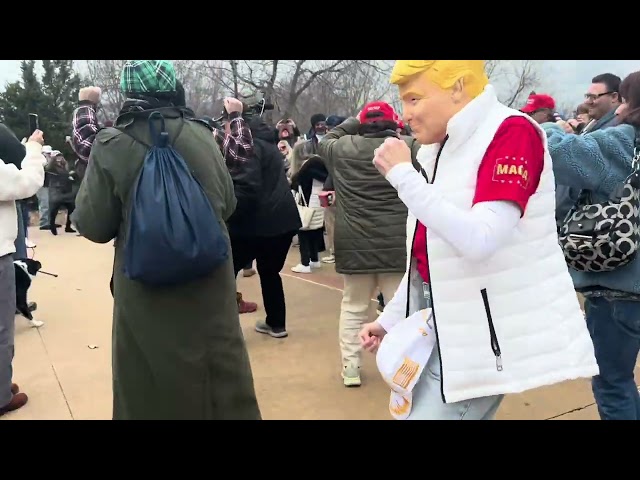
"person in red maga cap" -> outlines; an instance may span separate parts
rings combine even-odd
[[[539,124],[550,122],[555,122],[555,114],[556,102],[552,97],[546,94],[541,94],[531,93],[528,98],[526,104],[520,111],[527,114]]]
[[[339,327],[343,384],[347,387],[359,386],[361,382],[360,372],[362,346],[357,335],[367,319],[371,298],[380,291],[385,301],[390,301],[399,285],[406,267],[406,256],[405,252],[407,208],[399,198],[394,187],[389,184],[372,163],[375,151],[389,138],[400,138],[410,151],[413,159],[417,162],[416,156],[420,146],[414,138],[398,135],[398,116],[390,104],[378,101],[367,104],[355,118],[349,118],[328,132],[318,145],[318,152],[331,174],[337,199],[334,238],[335,270],[344,277],[344,291],[341,307]]]

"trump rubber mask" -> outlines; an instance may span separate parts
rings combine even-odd
[[[441,143],[445,137],[449,120],[468,103],[483,92],[488,83],[484,61],[478,60],[397,60],[390,77],[391,83],[398,85],[403,107],[403,119],[411,128],[416,139],[423,144]]]

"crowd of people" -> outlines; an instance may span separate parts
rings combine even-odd
[[[17,249],[21,217],[15,203],[34,195],[47,197],[49,207],[40,206],[41,227],[57,234],[56,215],[60,206],[68,209],[67,232],[76,231],[89,241],[116,245],[110,288],[114,299],[113,356],[113,419],[261,419],[239,315],[260,308],[237,291],[236,278],[241,271],[259,276],[265,315],[254,331],[276,338],[287,338],[285,294],[280,274],[292,244],[299,246],[300,262],[291,271],[311,276],[322,263],[332,264],[345,281],[339,321],[340,375],[346,388],[361,386],[362,352],[375,353],[379,372],[390,389],[389,412],[398,419],[494,419],[505,395],[578,378],[591,378],[600,418],[640,420],[640,395],[633,375],[640,347],[640,259],[640,169],[636,133],[640,123],[640,71],[621,79],[610,73],[595,76],[573,118],[561,120],[551,96],[533,92],[519,110],[503,106],[488,80],[483,60],[397,60],[389,81],[397,87],[403,109],[401,116],[386,102],[370,101],[353,117],[313,114],[307,136],[290,117],[270,126],[263,118],[265,99],[225,99],[221,118],[198,118],[186,103],[185,92],[169,60],[126,61],[120,86],[125,99],[117,119],[109,127],[98,123],[101,91],[97,86],[81,89],[69,140],[78,159],[71,170],[59,153],[48,149],[39,130],[21,144],[13,135],[10,148],[0,145],[0,182],[14,185],[0,196],[0,222],[8,227],[1,244],[0,277],[3,310],[0,314],[0,415],[25,405],[27,398],[12,381],[13,334],[12,261],[24,253]],[[199,279],[159,288],[131,278],[127,273],[127,240],[133,226],[127,221],[138,174],[155,143],[148,124],[158,112],[163,117],[167,141],[179,153],[209,200],[231,252],[227,260]],[[378,294],[379,318],[368,323],[369,302]],[[45,167],[53,175],[45,187]]]

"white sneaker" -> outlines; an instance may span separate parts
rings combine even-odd
[[[26,239],[25,240],[25,244],[27,248],[35,248],[36,246],[36,244],[28,238]]]
[[[301,264],[296,265],[296,266],[291,268],[291,270],[295,273],[312,273],[311,266],[305,266]]]
[[[44,322],[37,320],[34,319],[29,321],[30,326],[34,328],[38,328],[44,325]]]
[[[335,257],[334,255],[330,255],[326,257],[324,257],[320,260],[324,263],[326,263],[330,264],[335,263]]]
[[[315,261],[317,262],[310,262],[310,267],[313,268],[320,268],[322,267],[322,263],[319,261]]]
[[[360,372],[360,368],[351,366],[344,366],[342,373],[343,383],[345,387],[358,387],[361,385]]]

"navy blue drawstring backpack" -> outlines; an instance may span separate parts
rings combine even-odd
[[[202,187],[192,174],[184,159],[169,143],[169,137],[166,131],[164,118],[160,112],[153,112],[148,119],[153,146],[142,142],[129,133],[123,132],[149,148],[131,194],[128,235],[125,244],[125,256],[124,273],[130,279],[154,286],[165,286],[182,284],[205,276],[224,263],[229,257],[228,243],[214,210]],[[154,125],[154,119],[160,120],[160,133]],[[173,142],[182,132],[183,122]]]

